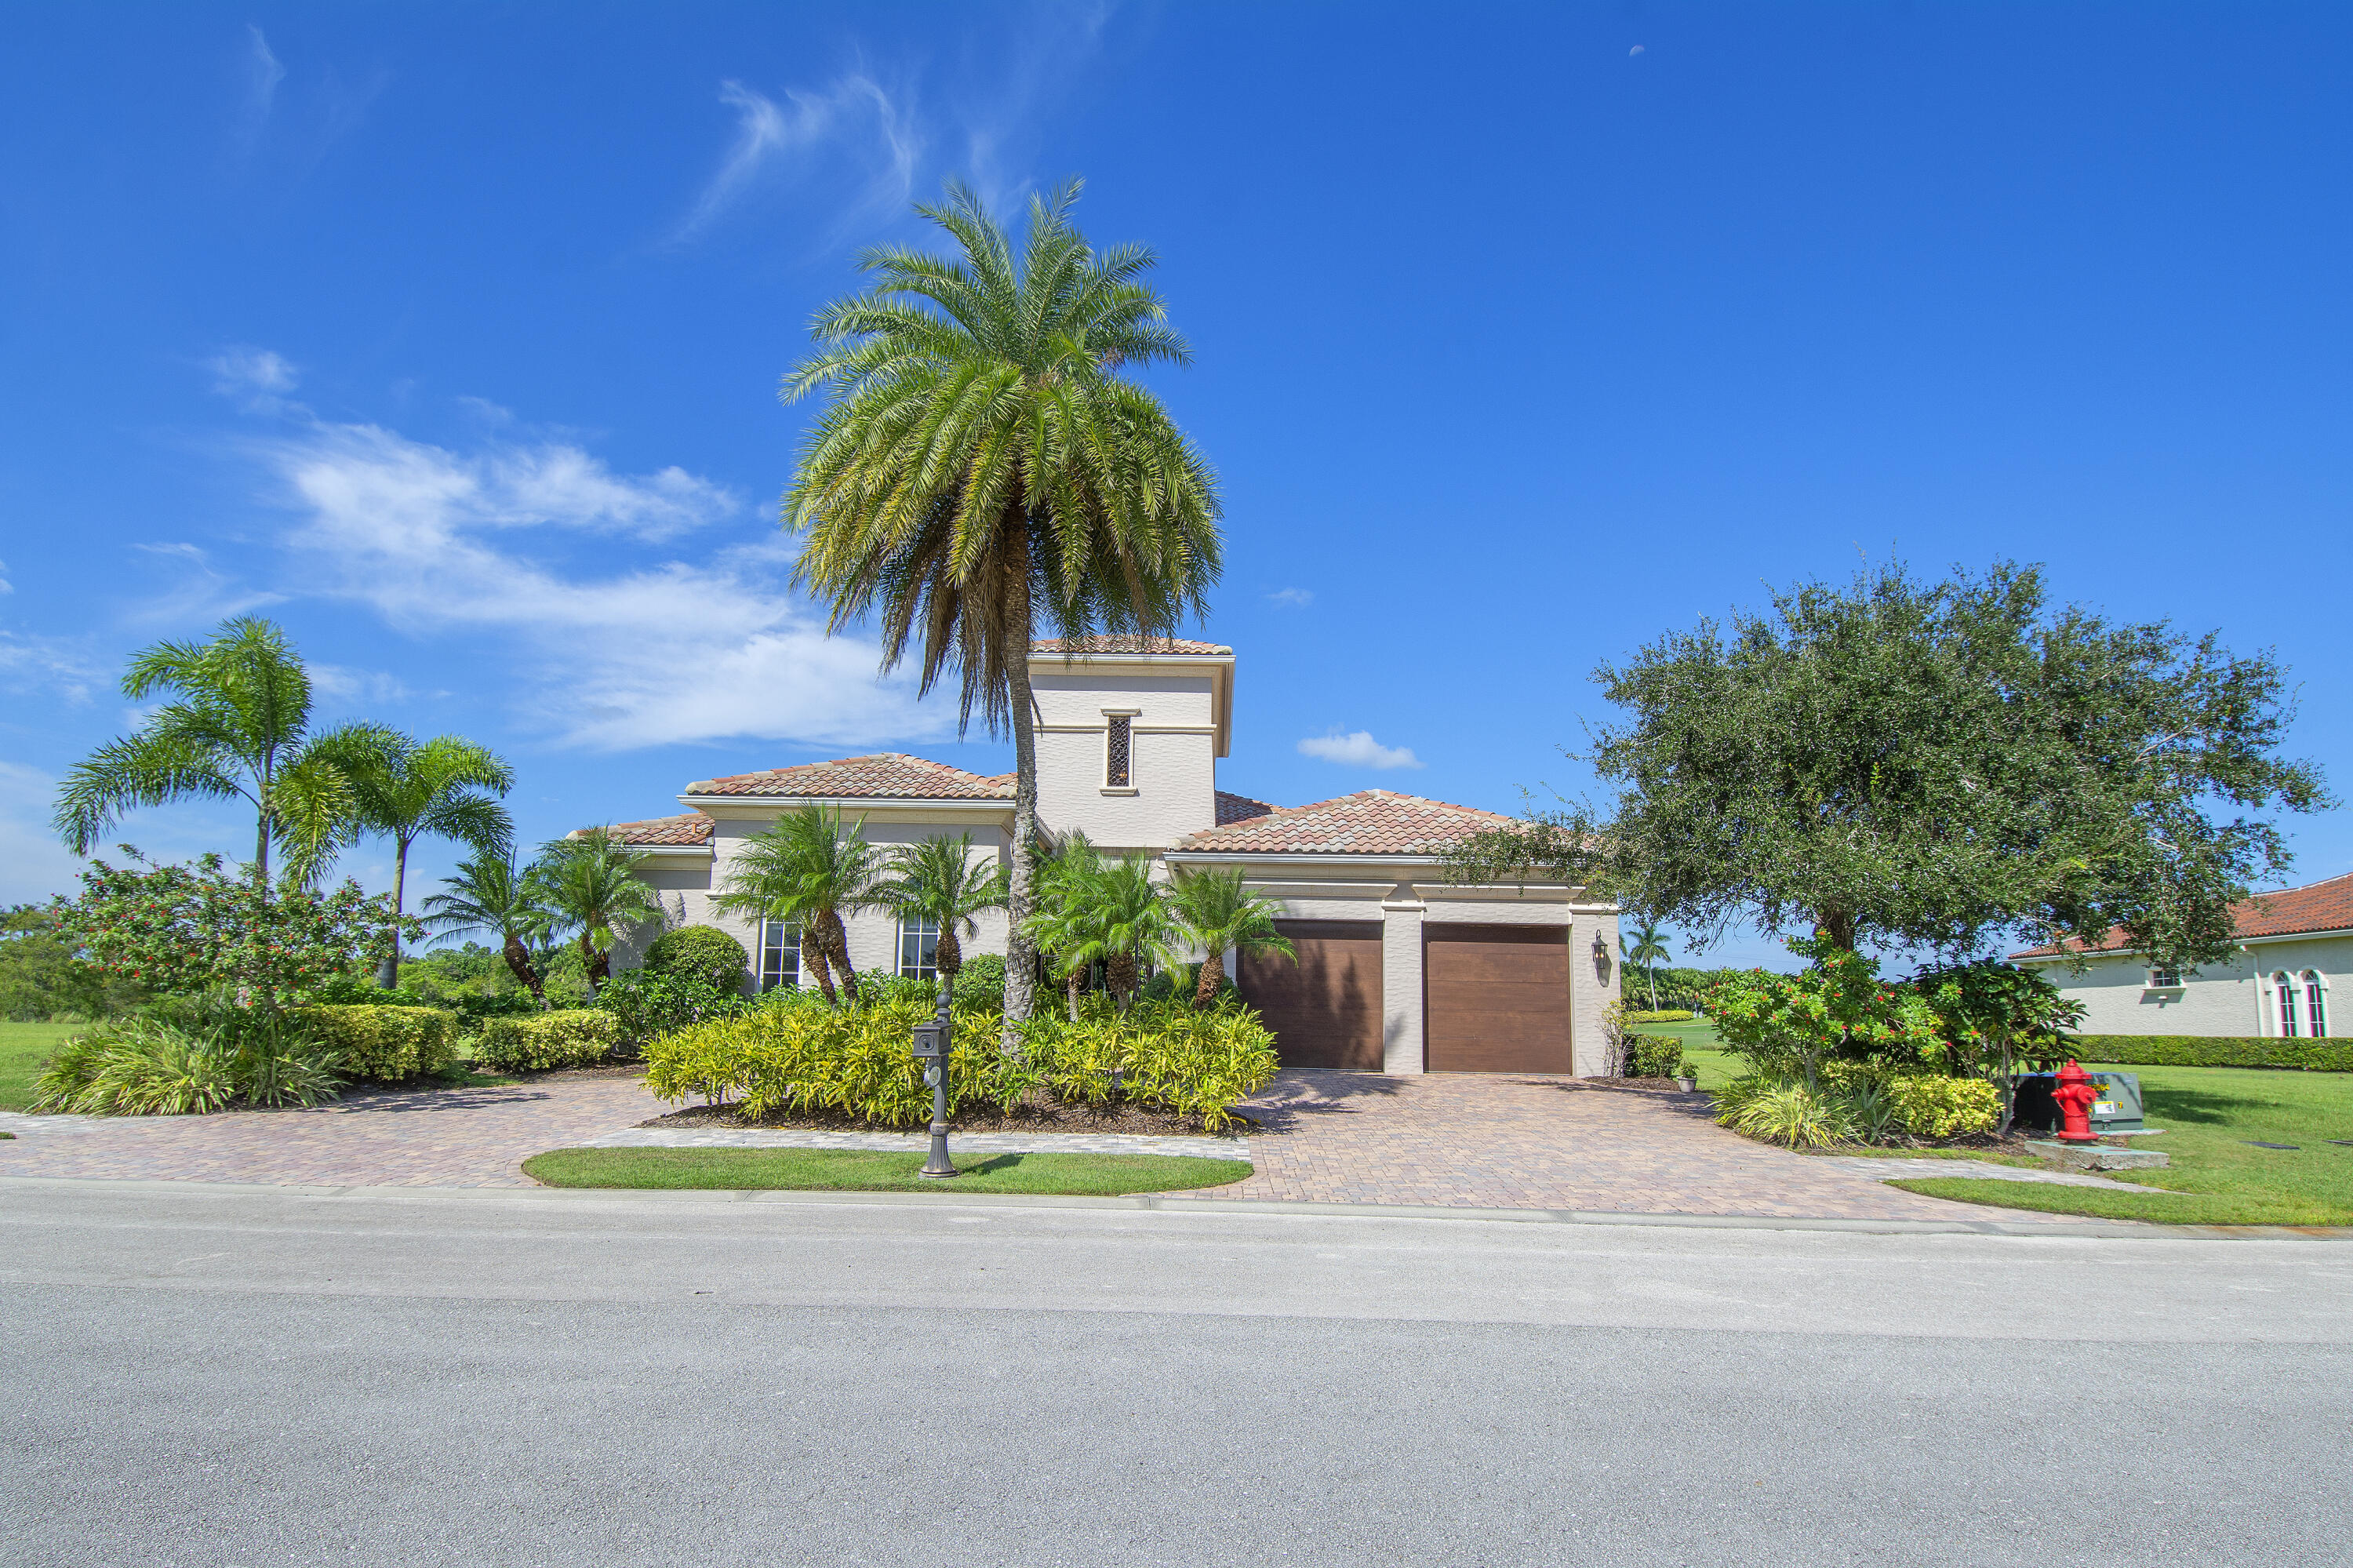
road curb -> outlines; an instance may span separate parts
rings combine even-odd
[[[1685,1229],[1786,1230],[1890,1235],[1947,1234],[2042,1238],[2353,1241],[2353,1228],[2233,1226],[2170,1226],[2137,1222],[2085,1221],[2058,1222],[1946,1221],[1487,1208],[1201,1198],[1146,1194],[1124,1197],[740,1190],[592,1189],[585,1188],[284,1185],[92,1178],[0,1176],[0,1193],[16,1190],[100,1188],[132,1192],[268,1195],[324,1201],[555,1202],[578,1204],[674,1203],[963,1208],[1033,1208],[1276,1218],[1314,1217]]]

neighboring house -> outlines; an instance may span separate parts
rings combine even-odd
[[[1617,995],[1617,910],[1564,885],[1466,888],[1444,881],[1441,855],[1450,840],[1506,820],[1487,812],[1377,789],[1287,810],[1218,789],[1217,762],[1229,753],[1234,670],[1231,649],[1201,641],[1126,639],[1036,643],[1032,656],[1041,824],[1050,836],[1080,830],[1105,852],[1148,853],[1174,875],[1194,867],[1241,867],[1250,885],[1281,901],[1298,959],[1228,959],[1240,990],[1275,1029],[1285,1063],[1402,1073],[1451,1070],[1598,1074],[1607,1071],[1602,1013]],[[836,809],[881,845],[969,832],[978,855],[1010,861],[1013,776],[985,777],[903,754],[880,754],[723,777],[688,785],[681,815],[615,824],[677,920],[722,926],[744,940],[762,990],[800,981],[797,928],[725,917],[710,906],[741,842],[810,800]],[[870,910],[847,919],[851,962],[856,970],[929,977],[936,931]],[[1007,923],[988,916],[966,953],[1006,951]]]
[[[2013,961],[2038,967],[2069,997],[2085,1002],[2084,1033],[2211,1036],[2327,1037],[2338,1032],[2334,981],[2353,974],[2353,874],[2299,888],[2264,894],[2233,906],[2236,949],[2222,962],[2184,969],[2156,968],[2126,947],[2122,931],[2113,931],[2099,947],[2041,948],[2012,955]]]

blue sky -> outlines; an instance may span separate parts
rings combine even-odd
[[[1293,804],[1375,785],[1504,810],[1584,776],[1557,748],[1606,712],[1587,674],[1666,629],[1892,553],[1925,568],[2043,561],[2061,596],[2278,651],[2304,686],[2294,748],[2353,785],[2344,624],[2353,20],[2342,7],[2118,5],[211,6],[20,11],[0,65],[0,900],[67,889],[74,864],[45,826],[56,778],[134,719],[112,687],[129,651],[248,609],[278,618],[321,669],[327,711],[493,742],[520,768],[514,808],[527,835],[663,812],[688,779],[867,749],[906,749],[996,771],[1010,748],[971,737],[788,594],[774,513],[807,412],[774,397],[818,304],[851,288],[860,247],[923,238],[908,207],[959,175],[1003,204],[1076,173],[1093,238],[1147,242],[1198,363],[1153,380],[1223,475],[1229,566],[1205,629],[1240,655],[1231,789]],[[194,806],[140,815],[120,835],[158,853],[241,844],[235,814]],[[2353,869],[2343,812],[2295,823],[2301,881]],[[380,883],[386,856],[366,847],[346,867]]]

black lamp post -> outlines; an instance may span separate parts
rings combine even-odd
[[[952,1178],[960,1174],[951,1161],[948,1147],[948,1071],[952,1044],[952,1027],[948,995],[944,989],[933,1021],[916,1026],[913,1033],[913,1055],[925,1065],[925,1079],[934,1092],[928,1159],[919,1174],[928,1178]]]

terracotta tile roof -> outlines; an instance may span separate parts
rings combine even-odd
[[[720,778],[691,783],[684,793],[691,795],[860,798],[930,800],[1011,798],[1011,775],[984,778],[950,766],[905,754],[881,753]]]
[[[627,845],[704,845],[712,842],[712,819],[700,812],[690,812],[669,817],[609,824],[607,829]],[[569,837],[582,838],[594,830],[575,830]]]
[[[2235,935],[2241,938],[2267,937],[2353,928],[2353,873],[2302,887],[2258,895],[2232,906]],[[2012,954],[2013,959],[2058,956],[2063,952],[2127,950],[2127,941],[2121,928],[2113,928],[2096,947],[2071,940],[2063,945],[2035,948]]]
[[[1129,636],[1101,636],[1071,640],[1044,640],[1032,642],[1033,653],[1160,653],[1202,655],[1231,655],[1231,647],[1200,641],[1168,638],[1146,638]]]
[[[1379,789],[1369,790],[1295,808],[1271,808],[1261,814],[1225,823],[1194,833],[1174,846],[1180,852],[1210,851],[1257,853],[1405,854],[1434,851],[1473,832],[1506,824],[1512,820],[1492,812]]]
[[[1221,827],[1267,814],[1276,809],[1269,803],[1223,790],[1217,790],[1215,796],[1216,825]]]

